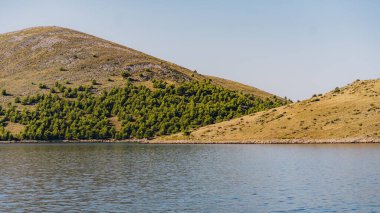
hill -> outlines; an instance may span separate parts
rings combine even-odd
[[[254,112],[258,112],[287,104],[288,101],[252,87],[217,77],[205,76],[172,63],[161,60],[132,49],[79,32],[59,27],[39,27],[0,35],[0,140],[77,140],[144,139],[183,132],[186,136],[190,130],[242,116]]]
[[[357,81],[344,87],[336,89],[323,95],[314,95],[311,99],[270,110],[256,113],[213,125],[203,127],[191,133],[191,136],[185,137],[181,135],[177,135],[165,138],[161,138],[161,140],[191,140],[195,142],[282,142],[286,143],[297,142],[331,142],[340,141],[344,142],[361,141],[380,141],[380,79],[375,80]]]
[[[0,103],[6,103],[18,96],[21,97],[41,92],[39,85],[54,86],[55,82],[68,82],[74,87],[82,85],[90,85],[94,79],[98,84],[97,90],[101,91],[105,89],[123,86],[126,80],[120,75],[124,72],[128,72],[129,77],[135,85],[143,85],[152,88],[151,79],[162,80],[171,84],[177,84],[184,81],[212,79],[212,83],[228,89],[251,94],[261,98],[272,98],[273,95],[253,87],[220,78],[202,75],[177,65],[148,55],[124,46],[73,30],[59,27],[35,27],[23,30],[0,35],[0,89],[5,90],[13,96],[0,97]]]

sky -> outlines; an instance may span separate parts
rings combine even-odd
[[[102,0],[0,0],[0,34],[34,26],[58,26],[70,28],[116,42],[207,75],[212,75],[238,81],[295,101],[308,98],[315,94],[327,92],[338,86],[343,86],[357,79],[380,78],[380,0],[191,0]]]

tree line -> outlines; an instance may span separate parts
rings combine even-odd
[[[181,83],[177,86],[168,84],[162,81],[153,80],[153,91],[144,86],[137,86],[129,82],[122,88],[116,88],[96,94],[94,86],[81,86],[77,88],[67,87],[57,82],[48,94],[40,94],[25,97],[15,101],[23,105],[35,105],[34,110],[28,110],[28,106],[21,110],[11,103],[6,109],[0,107],[0,140],[28,140],[52,140],[101,139],[135,139],[150,138],[182,132],[189,135],[191,130],[203,126],[227,120],[251,113],[260,111],[284,105],[285,101],[277,99],[262,99],[249,94],[244,94],[214,85],[209,81],[194,81]],[[20,134],[13,135],[4,128],[8,122],[20,123],[26,127]],[[109,118],[117,118],[121,127],[117,130]]]

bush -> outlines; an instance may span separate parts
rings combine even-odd
[[[313,98],[312,102],[317,102],[321,100],[318,98],[314,99]]]
[[[191,132],[188,130],[184,130],[183,133],[184,136],[190,136]]]
[[[81,84],[78,88],[78,91],[85,91],[87,89],[83,86]]]
[[[40,89],[48,89],[48,87],[44,84],[40,83],[39,86]]]
[[[127,71],[123,71],[121,74],[124,79],[126,79],[132,75]]]
[[[61,66],[59,70],[62,71],[68,71],[66,68],[62,67]]]
[[[165,89],[166,88],[166,84],[168,84],[160,80],[154,80],[152,81],[153,85],[154,88]]]

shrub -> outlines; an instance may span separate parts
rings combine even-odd
[[[166,83],[160,80],[153,80],[152,83],[153,83],[153,87],[156,88],[165,89],[166,87]]]
[[[40,83],[39,86],[40,89],[48,89],[48,87],[44,84]]]
[[[313,98],[312,102],[317,102],[321,100],[318,98],[314,99]]]
[[[81,85],[78,87],[78,91],[85,91],[85,87]]]
[[[183,130],[183,135],[186,136],[190,136],[191,132],[188,130]]]
[[[127,71],[123,71],[121,74],[124,79],[126,79],[132,75]]]
[[[62,71],[68,71],[66,68],[62,67],[61,66],[59,70]]]

